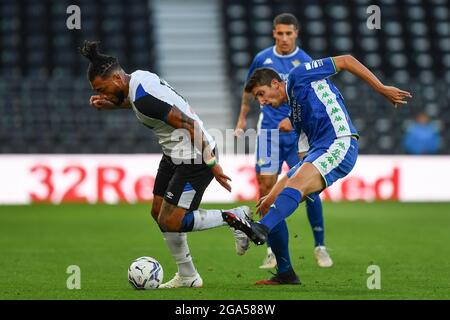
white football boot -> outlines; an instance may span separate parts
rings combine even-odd
[[[314,255],[318,265],[321,267],[325,268],[330,267],[333,265],[333,262],[328,252],[327,251],[325,246],[317,246],[314,251]]]
[[[248,249],[250,244],[250,240],[249,239],[245,233],[239,230],[230,227],[230,228],[233,232],[235,239],[235,245],[236,253],[239,255],[244,255],[245,253]],[[222,210],[224,211],[231,212],[239,217],[239,218],[244,219],[248,221],[251,221],[253,213],[252,212],[248,206],[242,206],[233,209],[227,210]]]
[[[191,277],[181,276],[177,272],[173,278],[169,281],[165,283],[160,285],[159,288],[164,289],[169,288],[173,288],[190,287],[195,288],[202,287],[203,285],[203,281],[199,274],[199,273]]]
[[[268,247],[267,250],[267,254],[261,266],[258,267],[261,269],[272,269],[276,267],[277,265],[276,257],[275,256],[270,247]]]

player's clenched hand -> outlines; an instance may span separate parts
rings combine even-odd
[[[227,182],[232,180],[228,177],[228,176],[224,174],[222,169],[220,165],[218,164],[217,164],[213,167],[211,168],[213,175],[220,185],[230,192],[231,192],[231,185]]]
[[[103,97],[104,96],[98,95],[94,95],[90,97],[90,105],[94,107],[99,110],[108,109],[112,109],[116,108],[115,104],[108,100]]]
[[[397,107],[398,104],[407,104],[406,98],[412,98],[412,97],[411,93],[392,86],[384,86],[381,90],[381,94],[385,96],[390,102],[394,104],[394,107]]]
[[[279,123],[278,127],[280,131],[285,132],[289,132],[293,130],[293,127],[289,118],[285,118]]]

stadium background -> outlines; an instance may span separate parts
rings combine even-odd
[[[427,111],[444,137],[439,153],[448,154],[450,150],[450,132],[444,129],[449,126],[450,42],[449,2],[445,0],[425,1],[406,0],[396,1],[277,1],[273,0],[225,1],[158,1],[136,0],[126,3],[122,1],[16,1],[2,0],[1,5],[0,86],[2,118],[0,138],[1,153],[151,153],[160,152],[156,141],[145,127],[137,125],[133,114],[125,112],[102,114],[86,106],[91,91],[86,79],[86,61],[76,51],[84,39],[100,39],[104,51],[118,57],[126,70],[147,69],[158,73],[186,96],[208,126],[214,128],[233,128],[237,119],[243,82],[251,60],[258,51],[272,44],[271,30],[273,17],[280,12],[291,12],[297,16],[302,26],[299,45],[314,58],[352,53],[386,82],[408,87],[415,95],[409,106],[396,111],[356,77],[344,73],[333,78],[345,98],[356,126],[361,133],[360,148],[362,154],[403,154],[401,136],[417,110]],[[382,10],[381,30],[371,30],[365,25],[369,14],[365,11],[370,4],[378,4]],[[81,11],[81,30],[68,30],[66,9],[71,4],[79,4]],[[249,126],[254,128],[258,111],[254,107],[253,122]]]
[[[431,297],[448,299],[450,254],[443,244],[448,243],[449,204],[426,201],[450,201],[450,192],[445,184],[450,173],[450,89],[450,4],[448,0],[353,1],[201,0],[62,1],[42,0],[0,0],[0,158],[0,204],[87,202],[91,204],[49,206],[45,204],[0,207],[0,248],[15,261],[32,261],[33,255],[44,261],[35,268],[43,272],[34,280],[25,276],[26,283],[33,288],[44,288],[37,297],[34,291],[16,287],[10,278],[11,267],[2,259],[0,280],[3,298],[52,297],[61,298],[121,297],[122,281],[115,278],[90,278],[94,290],[82,295],[63,289],[66,275],[63,270],[53,287],[44,274],[60,269],[69,259],[56,259],[53,253],[67,250],[66,257],[77,251],[75,240],[81,233],[85,248],[111,240],[111,247],[98,254],[103,257],[115,253],[114,246],[121,247],[100,226],[104,223],[138,243],[135,233],[123,231],[114,222],[146,225],[152,232],[152,240],[163,246],[148,213],[153,179],[161,151],[152,132],[137,122],[133,113],[125,111],[99,112],[87,104],[92,91],[86,78],[87,63],[76,51],[85,39],[100,40],[103,51],[118,57],[127,72],[143,69],[158,73],[186,97],[208,127],[224,131],[234,127],[239,111],[242,90],[247,68],[258,51],[272,44],[272,19],[277,13],[290,12],[296,15],[301,23],[300,46],[314,58],[350,53],[369,67],[382,81],[411,91],[414,97],[405,108],[395,109],[354,76],[343,73],[332,79],[345,97],[349,112],[361,136],[360,143],[361,163],[354,178],[326,196],[334,200],[369,200],[361,203],[326,203],[325,220],[329,225],[331,246],[338,250],[355,243],[348,232],[355,232],[363,237],[358,248],[376,245],[376,254],[364,256],[363,265],[387,251],[395,241],[409,251],[416,251],[418,243],[411,233],[417,233],[427,257],[438,256],[428,279],[423,273],[425,267],[408,271],[408,266],[389,275],[397,287],[382,298],[424,298],[423,294],[432,292]],[[252,201],[257,193],[252,166],[253,143],[248,142],[247,155],[234,155],[231,144],[226,146],[225,169],[234,179],[234,194],[229,198],[217,185],[212,185],[206,200],[225,203],[229,208],[238,200]],[[442,137],[437,156],[406,157],[402,144],[403,134],[418,110],[427,112]],[[358,280],[340,288],[348,270],[343,268],[331,283],[328,275],[317,275],[306,257],[302,264],[307,277],[319,277],[322,291],[334,285],[338,291],[316,296],[313,287],[306,297],[329,298],[371,298],[354,287],[365,281],[364,269],[358,269]],[[381,8],[381,30],[367,29],[367,7],[373,3]],[[69,5],[78,5],[81,10],[81,30],[69,30],[66,25]],[[231,243],[210,232],[192,235],[193,253],[203,237],[212,237],[225,247]],[[149,247],[138,245],[120,256],[125,265]],[[303,228],[301,234],[310,242],[304,213],[289,222]],[[166,265],[173,264],[164,248],[146,254],[156,256]],[[408,285],[398,283],[404,272],[410,272],[413,280],[414,293],[409,292]],[[241,298],[246,295],[235,295],[221,288],[212,298]],[[248,127],[256,127],[258,112],[256,105],[251,112]],[[144,205],[123,204],[113,207],[92,204],[143,201]],[[100,293],[103,280],[115,282],[115,287],[107,289],[104,296]],[[311,248],[305,244],[293,243],[293,249],[308,253]],[[288,290],[291,294],[271,297],[296,299],[302,296]],[[399,237],[378,239],[387,229]],[[341,259],[350,265],[360,257],[345,256]],[[217,288],[227,287],[227,279],[218,277]],[[141,242],[149,244],[147,231],[141,230]],[[398,204],[397,200],[426,202],[422,204]],[[253,278],[238,274],[239,281],[252,282]],[[392,253],[393,257],[385,263],[403,263]],[[111,274],[120,274],[121,266],[111,267]],[[423,281],[429,281],[429,287],[414,286]],[[261,258],[253,252],[250,258],[257,262]],[[30,242],[16,241],[21,234]],[[426,258],[418,253],[415,264]],[[93,270],[100,259],[94,259],[90,266]],[[163,293],[161,297],[180,298]],[[371,202],[385,199],[393,202]],[[134,293],[125,290],[131,299]]]

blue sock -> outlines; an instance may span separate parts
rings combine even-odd
[[[285,220],[283,220],[273,228],[268,237],[268,243],[272,250],[276,258],[277,262],[277,266],[278,272],[285,272],[292,269],[291,261],[290,259],[288,243],[289,241],[289,235],[287,225]]]
[[[315,246],[324,246],[324,232],[323,213],[321,200],[318,194],[310,194],[309,197],[311,197],[314,201],[307,199],[306,202],[307,215],[313,232],[315,242]]]
[[[187,232],[192,231],[194,224],[194,216],[192,211],[188,212],[187,211],[185,215],[183,218],[180,232]]]
[[[278,224],[289,216],[295,211],[299,204],[302,198],[301,192],[295,189],[287,187],[283,189],[276,199],[273,205],[268,212],[259,222],[269,228],[269,232],[271,230]]]

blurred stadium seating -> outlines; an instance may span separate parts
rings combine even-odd
[[[117,56],[126,70],[145,68],[154,69],[151,11],[146,0],[134,0],[126,3],[120,0],[94,1],[8,0],[0,2],[0,109],[2,113],[0,129],[0,153],[113,153],[156,152],[160,150],[156,140],[145,127],[137,125],[134,114],[129,112],[106,112],[101,114],[88,106],[88,100],[92,92],[86,79],[87,61],[77,53],[77,49],[85,39],[101,39],[102,46],[109,54]],[[81,6],[81,30],[70,30],[66,29],[67,7],[72,4]]]
[[[147,69],[159,72],[155,51],[154,14],[147,0],[122,1],[118,0],[99,1],[3,0],[0,4],[0,85],[0,153],[143,153],[160,151],[155,139],[146,128],[137,124],[134,114],[120,111],[100,113],[88,107],[88,98],[91,93],[86,77],[86,62],[76,51],[84,39],[100,39],[107,52],[118,57],[126,70]],[[300,1],[252,0],[215,0],[221,2],[222,24],[228,60],[227,73],[231,86],[228,90],[233,100],[233,107],[228,111],[234,120],[238,115],[240,98],[247,70],[253,56],[260,50],[272,44],[271,30],[273,17],[280,12],[293,12],[299,19],[302,26],[300,45],[314,58],[350,53],[362,61],[387,83],[397,85],[413,92],[414,99],[407,108],[395,110],[367,86],[351,75],[342,74],[335,77],[334,81],[345,97],[352,118],[361,135],[361,154],[402,154],[401,137],[414,112],[418,110],[425,110],[437,125],[443,138],[440,153],[450,152],[450,120],[450,0],[410,0]],[[71,3],[82,7],[82,30],[68,31],[65,27],[66,9]],[[369,30],[366,26],[367,16],[366,9],[371,3],[382,7],[382,30]],[[256,107],[252,117],[255,122],[257,112]]]

